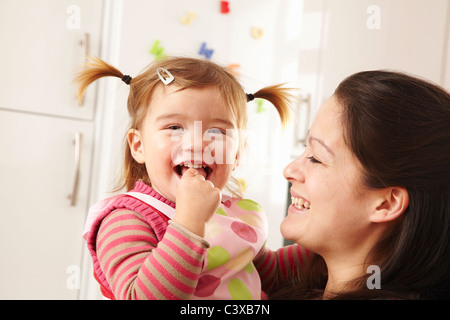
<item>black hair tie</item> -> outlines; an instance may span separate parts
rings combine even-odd
[[[132,79],[132,77],[128,75],[124,75],[122,79],[122,81],[126,83],[128,85],[129,85]]]
[[[247,102],[253,101],[255,98],[253,94],[246,94],[247,98]]]

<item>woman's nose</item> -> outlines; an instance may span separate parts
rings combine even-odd
[[[304,161],[304,156],[302,155],[296,159],[286,166],[283,172],[285,179],[291,182],[294,181],[301,182],[305,182],[305,176],[303,171]]]

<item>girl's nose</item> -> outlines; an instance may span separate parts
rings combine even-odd
[[[191,160],[195,163],[202,163],[202,155],[205,148],[207,144],[203,138],[203,132],[202,127],[200,121],[196,121],[193,127],[184,131],[181,141],[182,145],[180,150],[186,155],[189,153],[191,156]]]

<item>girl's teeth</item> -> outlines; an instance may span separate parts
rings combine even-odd
[[[181,163],[181,164],[177,166],[177,170],[176,171],[178,175],[183,176],[186,171],[190,168],[193,168],[199,171],[197,172],[202,175],[205,179],[208,179],[209,175],[210,175],[211,171],[209,167],[205,165],[188,163]]]
[[[291,197],[292,204],[298,209],[303,210],[309,210],[310,208],[310,204],[308,201],[301,198]]]
[[[183,164],[183,166],[190,168],[199,169],[199,168],[203,168],[205,166],[193,164]]]

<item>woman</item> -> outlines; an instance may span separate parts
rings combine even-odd
[[[271,298],[388,299],[449,299],[450,247],[449,243],[450,225],[450,96],[448,92],[426,81],[403,74],[381,71],[356,73],[342,82],[333,95],[319,110],[310,131],[304,154],[287,166],[283,174],[291,184],[292,204],[281,226],[283,236],[316,253],[310,261],[311,265],[292,287],[272,293]],[[370,281],[379,276],[377,288]]]

